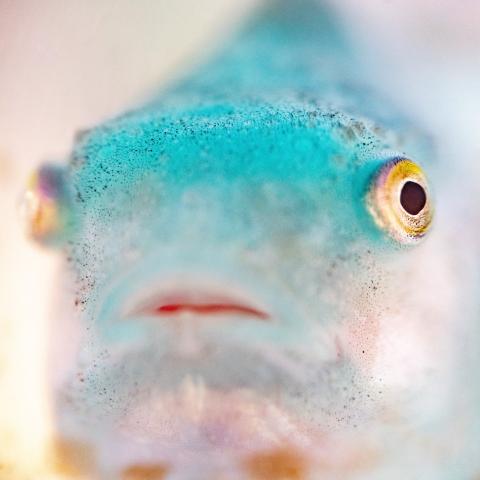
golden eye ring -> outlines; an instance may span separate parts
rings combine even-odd
[[[397,158],[388,162],[381,167],[373,180],[367,195],[367,207],[379,227],[400,243],[407,244],[415,243],[422,239],[430,228],[433,217],[433,208],[429,186],[425,174],[419,165],[406,158]]]

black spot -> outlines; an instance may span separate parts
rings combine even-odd
[[[419,184],[415,182],[409,181],[404,184],[402,188],[400,198],[400,202],[403,208],[408,214],[412,215],[416,215],[422,211],[425,206],[427,198],[426,193],[423,187]]]

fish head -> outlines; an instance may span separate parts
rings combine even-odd
[[[433,157],[412,147],[408,152],[391,131],[332,107],[295,102],[209,102],[166,109],[143,109],[113,120],[82,135],[61,175],[41,176],[64,185],[55,189],[70,221],[47,223],[35,237],[61,240],[66,260],[59,320],[52,331],[51,380],[59,432],[95,446],[101,467],[112,472],[143,462],[165,465],[169,469],[230,464],[249,472],[262,464],[261,458],[297,458],[330,472],[352,472],[383,462],[405,441],[405,455],[426,454],[423,446],[435,437],[445,416],[457,405],[452,396],[457,358],[459,289],[451,281],[454,270],[441,230],[432,226],[435,199],[427,174]],[[40,220],[42,198],[37,189],[30,190],[30,223]]]

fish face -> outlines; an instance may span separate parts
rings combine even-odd
[[[89,133],[76,148],[67,171],[76,226],[66,246],[73,297],[54,333],[57,345],[52,356],[52,380],[59,433],[94,446],[99,470],[114,475],[138,465],[162,465],[162,473],[237,471],[250,476],[270,458],[287,458],[295,472],[343,473],[353,478],[381,465],[394,468],[398,442],[411,439],[405,450],[414,462],[436,462],[436,452],[414,446],[438,438],[439,421],[452,406],[451,390],[454,352],[452,314],[458,296],[451,290],[440,300],[449,272],[449,260],[443,258],[441,239],[430,233],[432,201],[429,184],[418,166],[369,123],[326,108],[295,103],[278,105],[253,103],[202,105],[165,116],[146,111],[128,115]]]

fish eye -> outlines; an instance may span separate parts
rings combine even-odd
[[[19,206],[20,214],[27,236],[39,243],[45,245],[57,244],[65,230],[67,219],[67,198],[64,190],[63,171],[61,167],[50,165],[44,165],[32,174],[29,180],[28,185],[21,198]]]
[[[421,167],[413,161],[403,158],[398,158],[389,161],[380,167],[373,179],[367,195],[367,206],[377,225],[400,243],[407,244],[415,243],[422,238],[430,228],[433,216],[433,207],[426,177]]]

